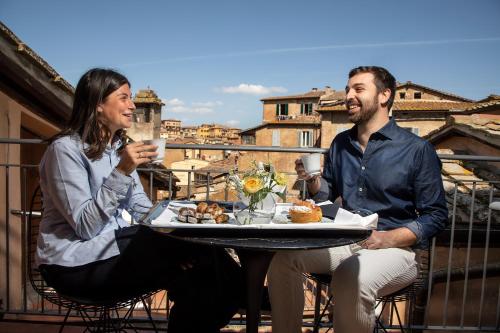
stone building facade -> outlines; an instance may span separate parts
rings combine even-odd
[[[139,90],[134,97],[133,101],[136,107],[134,114],[132,127],[127,130],[127,134],[135,141],[138,141],[156,138],[160,138],[161,116],[162,107],[164,104],[155,92],[149,88],[144,90]]]

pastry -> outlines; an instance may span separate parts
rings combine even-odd
[[[316,206],[313,202],[305,201],[300,201],[290,208],[289,213],[291,221],[295,223],[303,223],[316,222],[320,222],[322,218],[322,212],[320,207]]]
[[[219,215],[215,218],[215,222],[218,224],[225,223],[227,223],[229,219],[229,216],[225,214],[221,214]]]
[[[184,207],[180,209],[178,215],[178,219],[180,222],[193,223],[193,224],[200,223],[206,223],[210,224],[219,223],[227,223],[229,219],[228,215],[224,214],[224,208],[219,206],[216,202],[209,205],[207,202],[200,202],[196,209]]]
[[[208,204],[205,202],[200,202],[197,206],[196,212],[197,210],[197,212],[202,214],[205,213],[208,207]]]

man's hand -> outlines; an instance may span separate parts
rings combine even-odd
[[[407,228],[404,227],[382,232],[374,230],[371,235],[367,240],[362,243],[362,247],[366,249],[374,249],[395,248],[399,248],[411,246],[415,244],[417,239],[415,234]]]
[[[157,146],[155,145],[146,145],[142,142],[135,142],[125,146],[125,147],[121,153],[121,160],[117,166],[117,170],[126,175],[128,175],[136,169],[138,165],[150,162],[152,158],[158,155],[158,152],[156,152]]]
[[[320,191],[321,183],[320,181],[321,175],[317,175],[311,176],[306,173],[304,167],[303,163],[301,159],[296,159],[295,162],[295,170],[297,174],[299,179],[301,179],[306,180],[309,194],[313,195]]]

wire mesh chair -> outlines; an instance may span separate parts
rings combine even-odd
[[[381,306],[380,312],[376,319],[376,324],[374,332],[382,331],[387,332],[386,327],[383,322],[382,317],[385,307],[390,306],[390,320],[389,324],[392,326],[392,319],[396,314],[397,326],[401,332],[405,332],[397,305],[398,302],[408,302],[409,306],[408,314],[410,323],[412,322],[416,296],[425,289],[428,282],[430,249],[422,251],[418,251],[417,256],[417,260],[419,267],[418,275],[415,281],[408,286],[388,295],[377,298],[376,307]],[[313,333],[318,333],[321,325],[321,322],[333,300],[331,293],[321,313],[320,304],[322,289],[323,286],[328,287],[331,282],[332,276],[328,274],[316,274],[307,274],[306,277],[316,282],[316,288],[315,305]]]
[[[34,261],[34,257],[37,246],[37,238],[39,231],[39,225],[42,217],[43,209],[43,196],[39,185],[33,194],[28,215],[27,235],[28,235],[27,251],[28,257],[28,278],[33,288],[42,298],[60,307],[67,309],[64,319],[59,330],[59,333],[63,331],[71,311],[76,311],[83,321],[86,327],[85,332],[125,332],[126,327],[136,330],[129,321],[137,303],[141,302],[154,331],[157,332],[156,326],[151,314],[150,305],[145,301],[157,291],[130,297],[111,299],[104,301],[97,301],[90,299],[78,298],[60,294],[53,288],[47,285]],[[120,314],[120,310],[125,311],[125,314]]]

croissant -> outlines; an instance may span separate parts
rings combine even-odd
[[[306,201],[300,201],[290,208],[289,213],[292,222],[297,223],[301,223],[320,222],[322,218],[322,213],[321,208],[315,205],[314,203]]]

